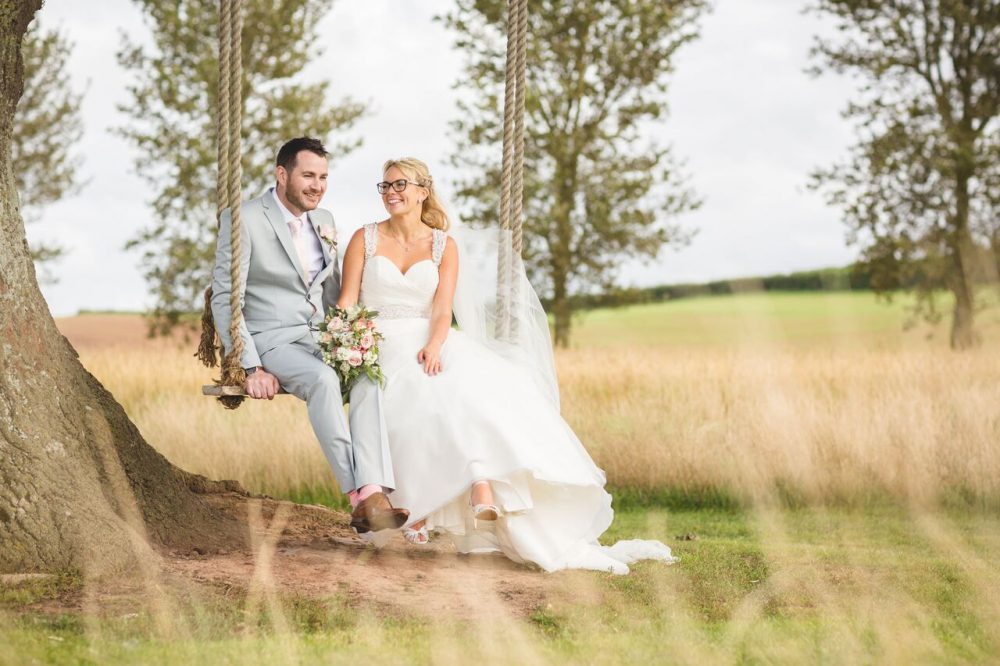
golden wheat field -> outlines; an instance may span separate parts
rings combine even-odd
[[[614,313],[616,323],[642,337],[615,348],[606,346],[606,315],[578,322],[579,347],[557,353],[564,416],[607,474],[610,487],[652,494],[667,492],[690,496],[719,495],[746,502],[778,496],[809,502],[864,500],[878,494],[923,505],[954,495],[990,499],[1000,497],[1000,355],[995,344],[960,355],[921,332],[906,333],[883,305],[882,324],[862,333],[872,316],[849,296],[845,304],[818,313],[809,310],[817,296],[803,296],[801,302],[776,300],[767,311],[753,298],[706,299],[704,304],[681,302],[674,312],[662,305]],[[253,490],[282,496],[335,483],[308,425],[303,404],[289,395],[226,412],[198,391],[213,375],[191,358],[191,345],[183,340],[144,340],[139,317],[113,316],[67,319],[60,324],[80,351],[82,362],[111,390],[153,446],[181,467],[214,478],[235,478]],[[667,324],[693,336],[701,326],[717,340],[695,345],[675,334],[649,338],[649,329],[669,330]],[[824,326],[823,312],[838,326]]]

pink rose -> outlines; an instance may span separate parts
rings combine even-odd
[[[334,317],[328,324],[328,329],[334,331],[338,331],[342,329],[344,325],[344,321],[339,317]]]
[[[364,333],[361,337],[360,343],[363,350],[367,351],[366,350],[371,347],[374,343],[374,337],[369,333]]]
[[[348,358],[348,363],[353,367],[357,367],[363,364],[363,357],[361,351],[353,348]]]

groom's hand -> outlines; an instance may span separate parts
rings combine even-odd
[[[261,399],[265,398],[271,400],[277,394],[280,389],[280,384],[275,376],[261,368],[252,374],[248,375],[245,385],[245,390],[248,396],[255,399]]]

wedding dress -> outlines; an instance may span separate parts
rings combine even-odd
[[[529,369],[502,357],[461,330],[452,329],[441,349],[441,373],[429,377],[416,357],[429,338],[431,306],[438,284],[438,269],[446,242],[446,233],[434,229],[432,258],[415,263],[404,274],[389,258],[377,254],[377,224],[365,226],[365,260],[359,302],[379,313],[375,321],[384,338],[380,347],[380,361],[386,380],[382,399],[396,483],[393,504],[410,509],[411,524],[426,518],[427,528],[448,535],[461,553],[501,552],[515,562],[532,563],[549,572],[572,567],[628,574],[628,564],[640,559],[675,561],[668,546],[656,541],[622,541],[609,548],[598,544],[598,538],[612,523],[611,496],[604,490],[605,478]],[[474,523],[469,500],[469,487],[478,480],[489,480],[501,516],[497,521]]]

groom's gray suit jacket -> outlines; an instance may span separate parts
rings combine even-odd
[[[309,285],[286,223],[271,190],[241,205],[241,272],[243,287],[241,295],[244,323],[240,330],[245,344],[241,362],[244,369],[261,365],[261,356],[279,345],[291,343],[301,338],[321,322],[328,308],[336,304],[340,289],[340,272],[335,253],[331,254],[319,231],[320,227],[334,228],[333,216],[326,210],[316,209],[308,213],[308,219],[320,238],[326,266]],[[226,350],[231,350],[230,321],[231,214],[228,208],[222,213],[213,279],[212,309],[218,333]]]

